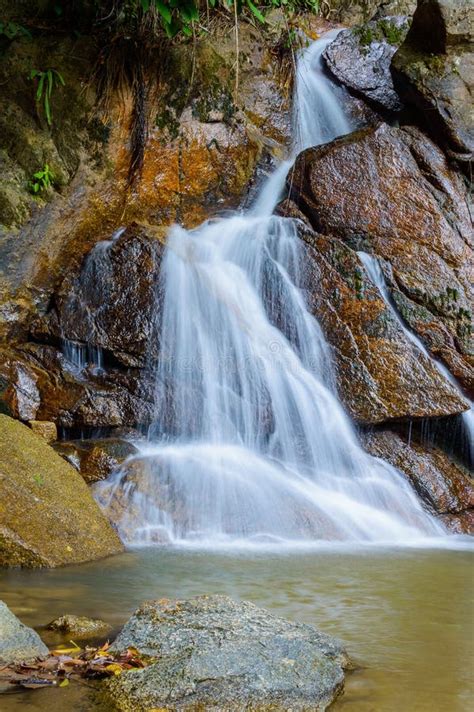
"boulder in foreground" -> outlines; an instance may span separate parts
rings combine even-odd
[[[7,665],[24,661],[28,662],[40,657],[48,656],[48,649],[39,636],[34,630],[26,626],[12,613],[4,602],[0,600],[0,665]]]
[[[87,485],[77,471],[60,457],[43,439],[26,426],[5,415],[0,415],[0,566],[50,567],[93,560],[120,552],[123,548],[118,536],[94,500]]]
[[[138,649],[141,655],[156,658],[149,666],[141,670],[125,672],[107,682],[107,693],[119,710],[139,712],[156,708],[167,710],[230,710],[314,711],[325,710],[344,688],[344,669],[348,664],[347,656],[340,642],[308,625],[286,621],[248,602],[237,602],[225,596],[213,595],[178,601],[163,600],[144,603],[130,619],[112,646],[112,650],[119,652],[132,647]]]

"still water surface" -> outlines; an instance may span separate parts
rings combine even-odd
[[[267,553],[238,555],[153,549],[132,551],[105,561],[63,569],[31,572],[18,570],[0,574],[0,596],[25,623],[39,629],[53,618],[67,612],[103,618],[118,628],[142,600],[166,597],[185,597],[205,593],[222,593],[259,604],[284,617],[310,623],[344,640],[359,669],[348,675],[345,694],[335,705],[335,712],[466,712],[472,708],[474,688],[474,626],[472,553],[468,551],[398,550],[321,551],[302,554],[271,555]],[[90,688],[76,683],[63,690],[43,690],[0,696],[1,712],[27,711],[97,710]]]

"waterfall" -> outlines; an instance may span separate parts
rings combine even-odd
[[[428,358],[435,366],[442,376],[455,386],[464,399],[469,400],[462,392],[456,379],[446,367],[439,361],[431,356],[421,340],[415,333],[408,328],[400,316],[398,311],[392,299],[387,286],[383,272],[377,258],[360,250],[358,255],[367,273],[371,280],[377,288],[382,298],[391,311],[406,336],[424,356]],[[474,404],[471,400],[470,403],[470,408],[461,414],[461,419],[463,427],[464,435],[469,451],[470,462],[474,462]]]
[[[203,546],[290,545],[327,541],[404,543],[444,534],[443,527],[424,511],[406,479],[390,465],[366,453],[359,445],[353,426],[336,398],[330,351],[317,322],[305,304],[305,245],[299,240],[296,221],[271,215],[292,161],[282,165],[262,188],[259,198],[247,213],[208,222],[189,232],[176,225],[170,231],[160,279],[164,298],[161,316],[161,353],[156,376],[156,417],[145,445],[113,477],[97,486],[96,495],[102,506],[112,512],[123,538],[133,544],[168,543]],[[298,62],[295,100],[294,153],[304,147],[325,142],[353,129],[339,98],[341,92],[321,70],[321,54],[333,33],[304,50]]]

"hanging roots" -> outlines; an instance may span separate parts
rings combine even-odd
[[[132,101],[130,132],[130,157],[127,178],[128,187],[132,187],[141,174],[148,135],[150,101],[156,93],[165,67],[165,40],[160,30],[158,18],[154,12],[150,11],[136,19],[134,27],[125,26],[117,27],[113,36],[108,32],[98,58],[94,72],[98,93],[98,107],[106,117],[110,115],[112,104],[117,95],[123,102],[131,95]],[[109,18],[118,12],[121,4],[116,0],[110,9]]]

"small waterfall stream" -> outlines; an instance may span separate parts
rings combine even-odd
[[[304,246],[300,242],[295,221],[272,215],[292,163],[290,159],[274,172],[248,213],[206,223],[189,232],[176,225],[170,231],[160,280],[165,294],[161,325],[161,353],[156,380],[156,417],[147,441],[119,473],[97,487],[96,494],[103,507],[113,510],[123,538],[136,545],[160,542],[202,546],[236,546],[269,544],[308,544],[324,541],[405,543],[444,534],[443,528],[425,512],[404,477],[392,466],[362,451],[351,423],[337,400],[329,350],[316,319],[308,311],[301,288],[305,281]],[[344,91],[334,86],[321,69],[321,53],[334,36],[332,32],[304,51],[299,59],[294,104],[294,155],[304,147],[321,144],[353,129],[338,94]]]
[[[359,251],[358,255],[365,268],[368,275],[378,290],[382,298],[389,308],[406,336],[424,356],[431,360],[442,376],[455,386],[463,397],[466,398],[462,392],[456,379],[444,365],[430,354],[419,337],[410,329],[406,325],[400,315],[390,295],[382,269],[376,257],[365,252]],[[470,453],[470,461],[474,461],[474,404],[472,401],[470,409],[461,414],[465,440]]]

